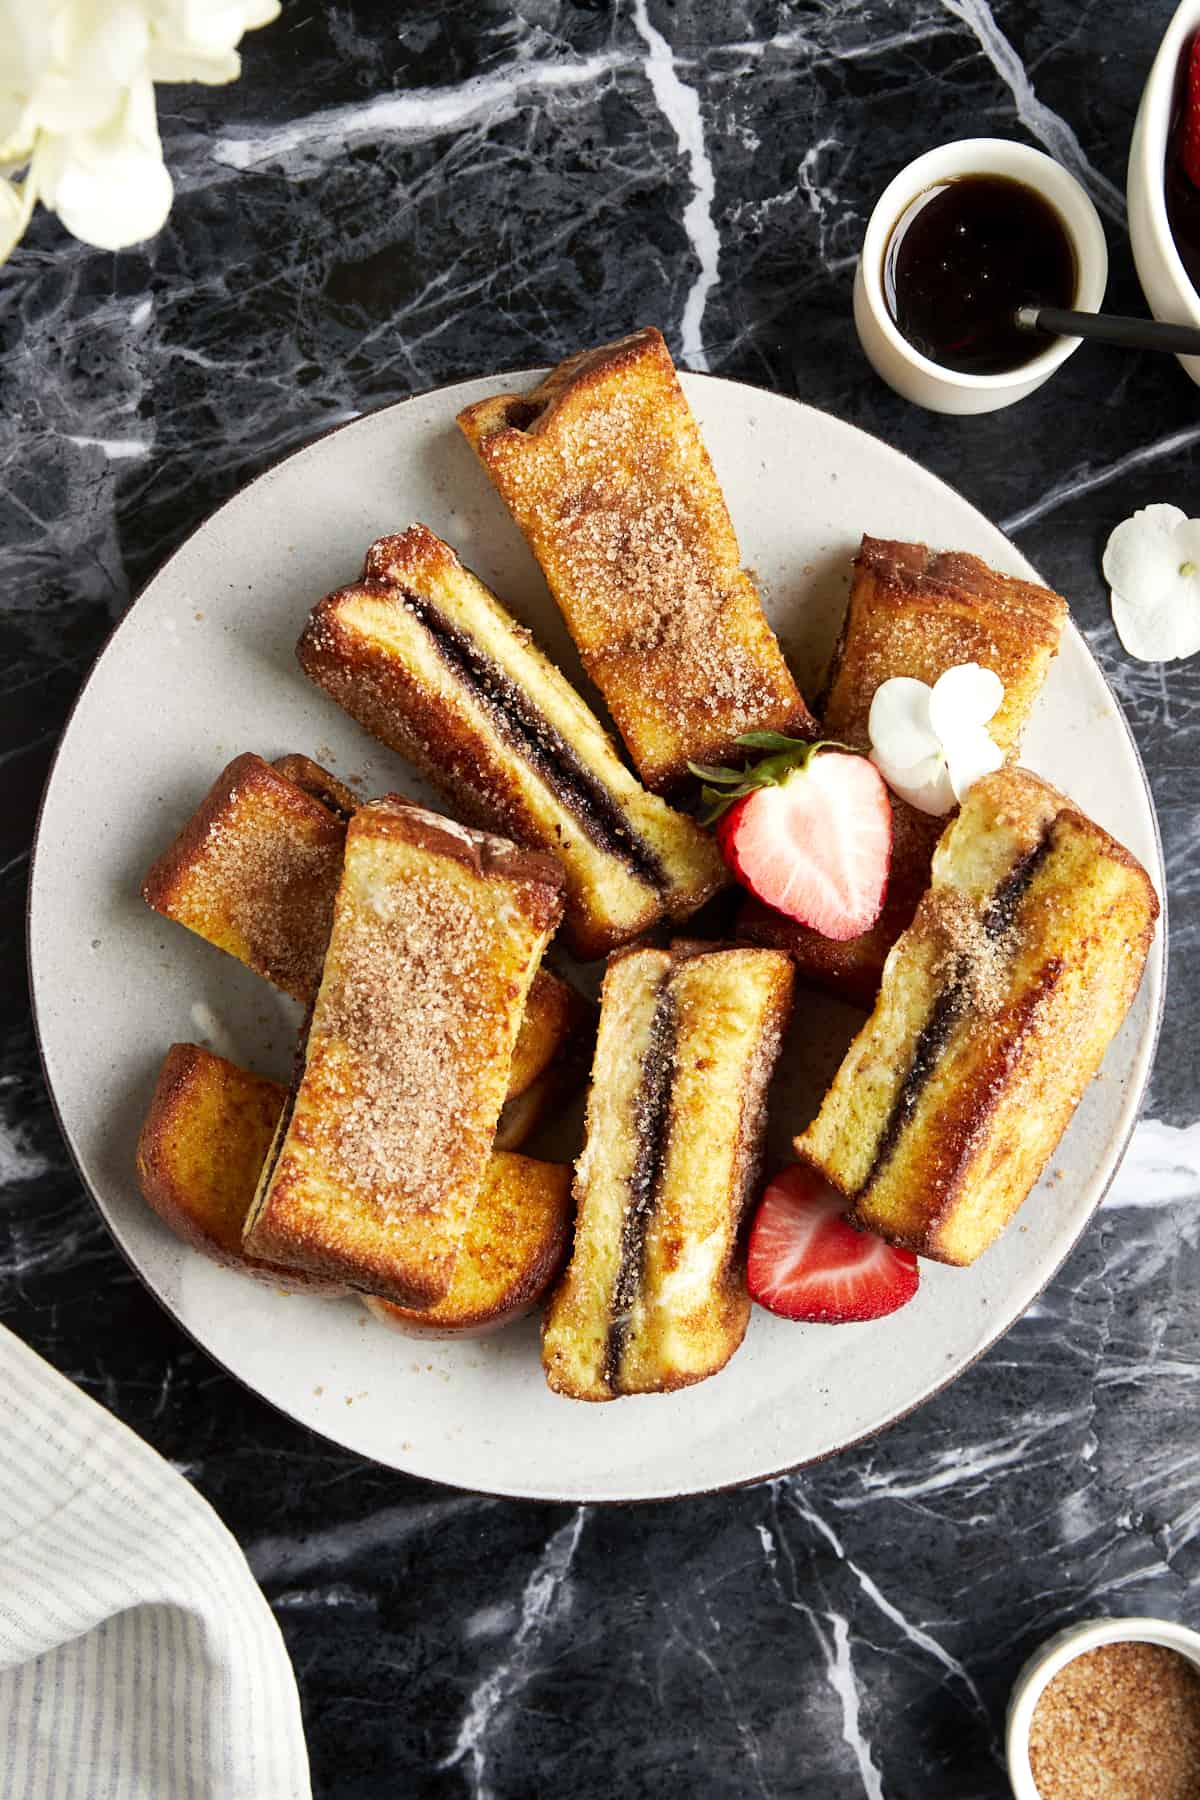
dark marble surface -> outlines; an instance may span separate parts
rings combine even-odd
[[[0,1076],[0,1276],[5,1320],[187,1472],[238,1535],[278,1614],[296,1663],[320,1795],[793,1795],[983,1800],[1005,1793],[1000,1738],[1007,1685],[1035,1642],[1070,1619],[1111,1610],[1195,1614],[1200,1547],[1197,1327],[1200,1323],[1200,1117],[1194,1045],[1200,912],[1200,667],[1134,665],[1114,638],[1097,561],[1107,531],[1139,504],[1166,499],[1194,510],[1199,397],[1173,361],[1084,348],[1049,387],[1013,411],[961,422],[917,412],[877,383],[858,352],[849,313],[853,260],[871,199],[906,157],[936,140],[983,131],[1031,138],[1071,163],[1100,205],[1112,251],[1111,305],[1140,307],[1124,226],[1123,169],[1138,93],[1171,0],[1112,8],[1051,0],[811,0],[805,4],[591,4],[286,0],[283,19],[249,40],[238,86],[164,90],[160,114],[178,202],[160,239],[117,257],[82,248],[43,215],[0,280],[0,763],[0,892],[6,936]],[[651,320],[690,365],[801,393],[925,461],[999,521],[1063,592],[1126,705],[1155,787],[1170,873],[1174,963],[1162,1047],[1147,1110],[1117,1192],[1042,1300],[984,1360],[933,1402],[875,1442],[804,1474],[730,1496],[634,1510],[536,1508],[445,1493],[359,1463],[281,1419],[219,1371],[172,1325],[114,1249],[66,1158],[42,1084],[28,1016],[21,938],[30,831],[54,744],[91,658],[141,582],[218,500],[319,428],[420,387],[498,366],[534,363]]]

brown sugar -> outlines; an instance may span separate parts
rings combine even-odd
[[[403,1202],[419,1207],[442,1193],[453,1177],[472,1127],[458,1101],[474,1059],[483,1062],[502,1053],[502,1023],[497,1014],[489,971],[503,947],[503,923],[489,918],[469,897],[414,878],[397,880],[374,901],[373,910],[344,920],[338,982],[326,984],[325,1028],[348,1045],[355,1059],[356,1082],[332,1124],[328,1154],[344,1180],[390,1213]]]
[[[189,897],[196,912],[219,919],[223,910],[228,927],[246,946],[246,959],[271,981],[298,999],[309,1000],[319,984],[343,853],[342,834],[334,818],[314,833],[293,826],[290,820],[270,815],[252,795],[246,800],[234,789],[228,817],[213,819],[189,880]]]
[[[927,903],[941,938],[941,950],[935,965],[935,975],[961,985],[972,1006],[980,1013],[991,1015],[1000,1009],[1006,994],[1005,974],[1011,946],[990,933],[980,910],[966,897],[951,890],[934,889]]]
[[[1116,1642],[1086,1652],[1067,1664],[1050,1682],[1035,1707],[1030,1732],[1030,1765],[1041,1800],[1196,1800],[1200,1793],[1200,1672],[1187,1658],[1168,1648],[1144,1642]]]

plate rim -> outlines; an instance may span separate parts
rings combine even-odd
[[[816,1467],[879,1437],[939,1396],[971,1369],[1025,1317],[1075,1251],[1114,1184],[1142,1115],[1161,1040],[1170,962],[1170,908],[1165,855],[1157,808],[1142,754],[1120,698],[1101,663],[1068,609],[1067,630],[1074,632],[1110,698],[1132,755],[1149,813],[1161,882],[1156,888],[1161,907],[1156,938],[1161,964],[1157,1002],[1148,1025],[1146,1055],[1128,1121],[1107,1176],[1073,1237],[1017,1315],[995,1331],[953,1371],[886,1419],[817,1453],[779,1467],[711,1485],[650,1494],[587,1496],[468,1485],[442,1476],[419,1473],[351,1446],[295,1413],[233,1368],[185,1322],[126,1248],[83,1167],[50,1076],[39,1011],[33,951],[34,892],[47,802],[74,719],[101,665],[149,589],[202,531],[252,486],[339,433],[440,392],[483,379],[535,380],[549,371],[549,364],[504,369],[428,385],[320,429],[250,476],[200,519],[151,571],[106,634],[86,670],[64,719],[38,800],[31,845],[25,908],[25,958],[34,1040],[43,1080],[59,1133],[81,1185],[118,1252],[174,1326],[231,1379],[294,1426],[362,1462],[444,1490],[525,1503],[605,1507],[644,1506],[736,1492]],[[785,401],[862,436],[950,491],[1009,543],[1026,567],[1041,576],[1013,540],[956,485],[874,433],[797,395],[728,376],[681,369],[692,380],[712,382]]]

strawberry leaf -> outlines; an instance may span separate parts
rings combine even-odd
[[[732,792],[722,792],[706,786],[701,791],[702,808],[698,821],[705,826],[711,825],[721,818],[739,796]]]
[[[689,772],[705,783],[725,784],[739,783],[743,778],[744,771],[717,765],[708,765],[689,761],[687,765]]]
[[[735,740],[739,745],[777,751],[811,750],[814,746],[807,741],[788,736],[774,731],[765,730],[748,732],[739,735]]]
[[[753,792],[782,783],[797,770],[803,770],[814,755],[823,750],[847,751],[849,747],[832,740],[810,742],[771,731],[756,731],[739,735],[734,742],[749,748],[767,749],[775,752],[740,770],[724,766],[688,762],[688,770],[704,783],[701,793],[702,812],[699,821],[706,826],[715,823],[735,800]]]

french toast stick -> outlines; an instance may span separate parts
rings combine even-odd
[[[577,1218],[572,1259],[550,1302],[543,1335],[543,1363],[550,1388],[572,1398],[602,1402],[624,1394],[672,1390],[703,1379],[723,1368],[744,1337],[750,1309],[739,1236],[745,1205],[757,1179],[769,1082],[790,1008],[793,973],[789,959],[777,951],[688,945],[684,952],[637,948],[611,959],[606,975],[588,1105],[586,1143],[576,1171]]]
[[[341,866],[346,822],[313,792],[305,790],[255,754],[239,755],[224,769],[166,851],[154,862],[143,883],[142,896],[151,907],[232,955],[303,1004],[310,1004],[319,984]]]
[[[457,421],[537,558],[590,677],[600,690],[646,786],[665,793],[688,779],[688,761],[725,763],[746,754],[734,742],[744,731],[770,729],[805,738],[817,729],[784,659],[741,558],[729,511],[661,333],[648,327],[616,342],[566,359],[530,392],[502,394],[467,407]]]
[[[346,1285],[246,1254],[241,1240],[245,1219],[288,1092],[282,1084],[249,1072],[197,1044],[175,1043],[166,1054],[138,1140],[135,1160],[140,1189],[151,1207],[177,1235],[214,1262],[233,1267],[277,1287],[333,1294],[348,1293]]]
[[[506,1090],[509,1067],[528,988],[547,943],[562,916],[560,865],[400,800],[383,799],[359,808],[349,821],[329,945],[296,1080],[258,1186],[243,1240],[249,1253],[333,1278],[405,1306],[431,1306],[449,1291],[459,1247],[481,1185]]]
[[[813,1123],[795,1141],[796,1151],[849,1199],[853,1221],[893,1242],[945,1263],[968,1265],[992,1242],[1029,1194],[1137,992],[1159,907],[1151,881],[1139,862],[1055,789],[1026,770],[1008,767],[975,783],[936,847],[930,888],[888,958],[875,1009],[852,1044]]]
[[[869,749],[868,721],[873,694],[884,681],[901,675],[933,684],[950,667],[972,661],[994,671],[1004,684],[1004,698],[988,730],[1009,759],[1056,652],[1067,613],[1066,601],[1046,587],[1000,573],[968,553],[934,551],[925,546],[864,536],[856,560],[846,615],[822,703],[822,735],[861,750]],[[928,884],[930,861],[946,820],[925,815],[893,793],[893,848],[887,898],[877,924],[859,937],[839,944],[751,899],[741,908],[737,937],[786,949],[795,958],[798,978],[868,1008],[872,1005],[889,949],[909,923]]]
[[[565,870],[565,936],[577,957],[596,958],[643,933],[665,917],[679,921],[696,910],[728,879],[714,841],[696,823],[644,789],[625,768],[599,721],[526,631],[438,537],[419,523],[371,547],[361,582],[330,595],[315,608],[296,649],[303,670],[376,737],[417,765],[466,818],[557,856]]]
[[[197,1045],[175,1044],[167,1053],[138,1145],[137,1170],[145,1198],[175,1232],[209,1258],[281,1288],[337,1295],[349,1292],[345,1287],[253,1259],[242,1248],[243,1229],[261,1169],[288,1095],[285,1086],[245,1071]],[[446,1297],[419,1315],[367,1297],[367,1306],[394,1328],[429,1337],[484,1335],[514,1321],[534,1305],[562,1266],[570,1225],[570,1168],[499,1151],[490,1157]]]
[[[304,755],[292,754],[270,764],[248,752],[230,763],[143,882],[143,896],[151,907],[226,951],[307,1006],[318,990],[343,855],[346,822],[362,802],[330,773]],[[538,969],[531,986],[509,1074],[509,1098],[515,1099],[533,1085],[561,1052],[570,1033],[579,1029],[584,1004],[573,988],[545,969]]]
[[[386,1300],[366,1295],[364,1304],[377,1320],[408,1336],[445,1338],[486,1336],[532,1311],[560,1271],[568,1248],[572,1212],[570,1167],[498,1151],[491,1155],[446,1298],[424,1310],[399,1307]]]

